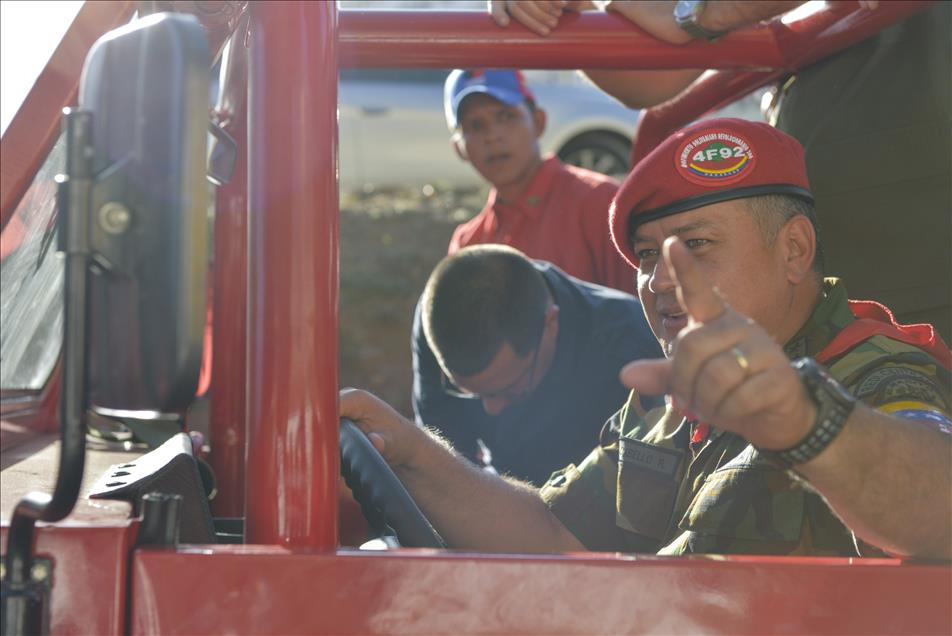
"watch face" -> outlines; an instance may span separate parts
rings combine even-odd
[[[676,4],[673,12],[674,18],[678,21],[683,21],[692,19],[697,11],[699,3],[698,0],[679,0]]]

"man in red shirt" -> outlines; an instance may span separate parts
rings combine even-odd
[[[461,158],[470,163],[493,187],[485,207],[476,217],[456,228],[449,246],[449,255],[470,244],[501,243],[515,247],[532,258],[549,261],[574,277],[631,293],[634,288],[631,272],[609,241],[607,210],[619,184],[605,175],[563,164],[555,157],[542,158],[538,142],[545,129],[547,113],[536,105],[534,97],[520,72],[509,70],[455,70],[448,77],[445,86],[444,108],[454,147]]]

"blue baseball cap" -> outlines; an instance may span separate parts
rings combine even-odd
[[[451,131],[457,129],[459,108],[465,98],[476,93],[486,94],[510,106],[516,105],[528,99],[535,100],[534,96],[528,86],[522,73],[517,70],[487,69],[462,70],[458,69],[451,72],[446,80],[444,90],[444,106],[447,123]]]

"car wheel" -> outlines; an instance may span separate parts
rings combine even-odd
[[[583,134],[572,139],[559,150],[558,156],[564,163],[606,174],[620,180],[624,178],[628,172],[631,147],[631,142],[614,133],[602,132],[592,132]]]

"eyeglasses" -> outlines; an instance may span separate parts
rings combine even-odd
[[[449,396],[464,399],[505,399],[509,401],[516,401],[522,399],[531,391],[535,377],[539,354],[545,329],[543,324],[534,347],[530,363],[521,373],[506,386],[493,392],[476,394],[462,389],[455,385],[445,372],[440,372],[441,387],[444,393]]]
[[[494,392],[476,394],[459,388],[449,379],[445,373],[441,372],[441,387],[444,393],[449,396],[464,399],[505,399],[513,401],[524,398],[531,390],[536,371],[540,346],[536,346],[533,351],[530,364],[511,382],[505,387]]]

